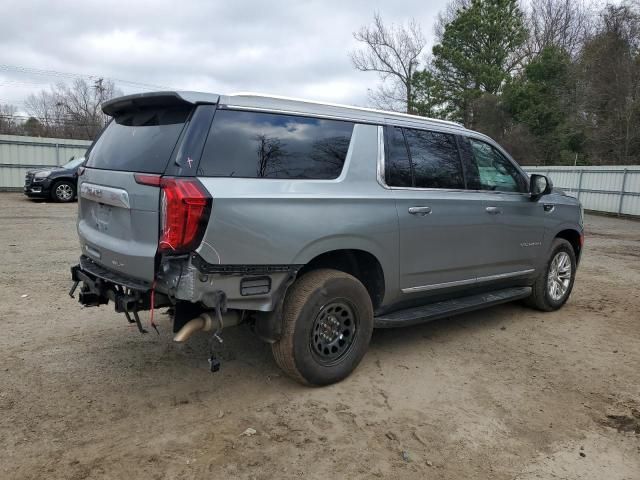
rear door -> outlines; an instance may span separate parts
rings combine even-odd
[[[134,174],[161,175],[165,170],[192,110],[192,104],[176,103],[166,106],[159,105],[156,97],[154,105],[139,104],[118,111],[111,122],[91,148],[84,173],[79,177],[79,210],[77,227],[83,254],[107,268],[133,278],[151,282],[155,275],[155,257],[158,245],[159,231],[160,189],[156,186],[138,184]]]
[[[485,219],[474,209],[477,205],[476,199],[465,191],[462,164],[457,150],[456,139],[452,134],[407,128],[387,127],[388,153],[385,158],[387,175],[386,184],[394,189],[399,220],[400,238],[400,282],[403,293],[430,292],[475,283],[476,267],[481,260],[482,249],[480,245]]]

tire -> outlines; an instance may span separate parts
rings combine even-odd
[[[551,252],[544,269],[538,276],[532,286],[532,295],[524,301],[528,306],[543,311],[555,311],[562,307],[568,299],[572,290],[576,273],[576,257],[572,246],[566,239],[556,238],[552,243]],[[566,268],[555,268],[558,266],[553,261],[557,259],[565,259],[564,266],[571,266],[568,275],[567,282],[563,281],[566,277]],[[549,275],[553,275],[560,280],[552,282]],[[556,276],[554,272],[559,272]]]
[[[305,385],[320,386],[339,382],[348,376],[359,364],[368,348],[373,329],[373,309],[371,299],[364,285],[354,277],[341,271],[326,269],[320,269],[309,272],[298,279],[288,290],[283,305],[283,325],[281,338],[271,346],[276,363],[287,375]]]
[[[72,202],[75,198],[76,192],[76,188],[74,184],[69,181],[64,180],[55,183],[51,190],[51,195],[54,201],[63,203],[67,203]]]

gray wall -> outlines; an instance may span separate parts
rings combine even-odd
[[[0,135],[0,190],[17,189],[23,188],[25,172],[31,168],[61,165],[67,162],[72,156],[76,158],[83,156],[87,149],[91,145],[91,141],[7,135]]]
[[[569,167],[565,166],[549,167],[538,166],[534,167],[523,167],[529,173],[536,173],[546,175],[551,179],[555,187],[565,190],[568,194],[578,198],[582,203],[585,209],[600,212],[640,216],[640,165],[631,165],[629,166],[609,166]]]

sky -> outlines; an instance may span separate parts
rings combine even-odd
[[[386,22],[400,24],[414,17],[421,26],[428,43],[425,52],[430,52],[433,38],[432,28],[438,12],[445,8],[448,0],[341,0],[258,1],[240,0],[124,1],[0,0],[0,103],[14,104],[22,111],[24,99],[53,83],[70,80],[75,74],[115,79],[116,86],[126,94],[159,89],[193,90],[218,93],[250,91],[366,106],[368,102],[367,89],[374,89],[380,80],[375,73],[355,71],[349,57],[349,51],[359,46],[352,34],[363,25],[371,23],[374,11],[378,11]]]

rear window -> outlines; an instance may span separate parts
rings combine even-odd
[[[269,113],[227,110],[218,110],[215,115],[198,170],[199,176],[288,179],[335,179],[340,175],[345,161],[353,129],[353,123],[349,122]]]
[[[156,108],[120,114],[113,119],[90,150],[87,166],[91,168],[149,173],[163,173],[190,112],[190,108]]]

